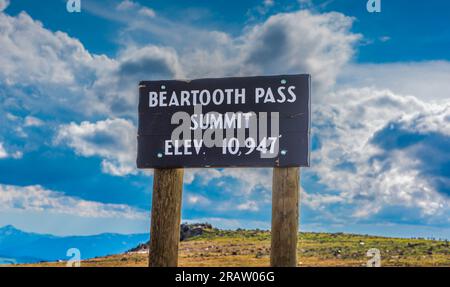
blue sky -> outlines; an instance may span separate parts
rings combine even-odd
[[[445,1],[382,1],[382,13],[367,13],[365,0],[304,1],[162,1],[82,0],[82,13],[67,13],[65,1],[0,0],[0,135],[0,225],[12,224],[25,230],[58,234],[91,234],[105,232],[131,233],[148,231],[151,202],[152,172],[135,169],[137,82],[144,79],[192,78],[287,73],[311,73],[313,80],[312,167],[302,170],[302,200],[300,229],[312,231],[342,231],[397,236],[450,237],[450,94],[450,4]],[[186,171],[182,218],[188,221],[207,221],[224,228],[253,227],[270,228],[271,169],[194,169]]]

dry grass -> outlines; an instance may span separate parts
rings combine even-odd
[[[381,252],[382,266],[450,266],[450,249],[448,241],[439,241],[419,239],[411,239],[389,238],[359,235],[343,234],[311,233],[301,233],[299,237],[298,250],[299,266],[364,266],[369,258],[365,256],[369,248],[378,248]],[[186,267],[206,267],[223,266],[234,267],[269,266],[270,244],[270,233],[263,231],[233,231],[211,230],[203,235],[181,243],[180,248],[179,266]],[[146,267],[149,255],[141,253],[128,253],[82,261],[82,267]],[[58,263],[43,263],[17,266],[37,266],[60,267],[65,266],[64,262]]]

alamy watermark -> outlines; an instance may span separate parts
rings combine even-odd
[[[367,257],[372,257],[367,261],[366,266],[369,267],[381,267],[381,253],[379,249],[375,248],[372,248],[368,250],[366,254]]]
[[[206,146],[207,148],[218,147],[222,148],[222,154],[228,154],[240,156],[243,152],[247,155],[259,151],[261,158],[273,158],[278,156],[279,152],[279,139],[281,136],[279,133],[279,112],[260,112],[258,115],[254,112],[229,112],[222,114],[213,111],[203,114],[201,105],[196,105],[192,115],[186,112],[178,112],[173,115],[171,121],[172,124],[179,124],[179,126],[172,131],[171,138],[165,142],[165,151],[164,155],[177,155],[178,150],[183,149],[184,154],[190,154],[190,149],[200,149],[201,146]],[[268,126],[270,116],[270,134],[268,134]],[[288,152],[283,150],[280,154],[284,155]],[[245,151],[241,151],[240,148],[245,148]],[[157,156],[162,157],[163,153]]]
[[[81,253],[79,249],[75,248],[71,248],[67,250],[66,255],[66,256],[71,258],[66,262],[66,267],[80,267],[81,265]]]
[[[67,12],[72,13],[80,13],[81,11],[81,0],[68,0],[66,6]]]
[[[380,13],[381,11],[381,0],[368,0],[366,7],[368,12],[371,13]]]

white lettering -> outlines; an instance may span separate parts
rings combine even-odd
[[[169,104],[169,106],[179,106],[179,104],[177,96],[175,91],[173,91]]]
[[[165,155],[173,155],[173,154],[170,150],[172,147],[172,141],[170,140],[166,140],[165,143]]]
[[[150,92],[149,95],[149,107],[156,107],[158,104],[158,93],[156,92]]]
[[[255,101],[258,105],[260,99],[264,96],[265,92],[263,88],[256,88],[255,91]]]
[[[295,86],[291,86],[288,88],[288,92],[291,97],[288,101],[288,102],[292,102],[291,103],[296,101],[296,95],[293,91],[295,88]]]

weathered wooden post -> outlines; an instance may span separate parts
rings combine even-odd
[[[152,203],[150,240],[149,257],[149,267],[176,267],[178,264],[178,251],[180,236],[181,206],[182,198],[183,177],[184,169],[154,169],[154,177]]]
[[[297,244],[298,236],[299,214],[300,186],[300,168],[296,167],[279,168],[277,167],[273,169],[272,202],[272,218],[271,241],[271,258],[270,262],[272,267],[297,267]]]

